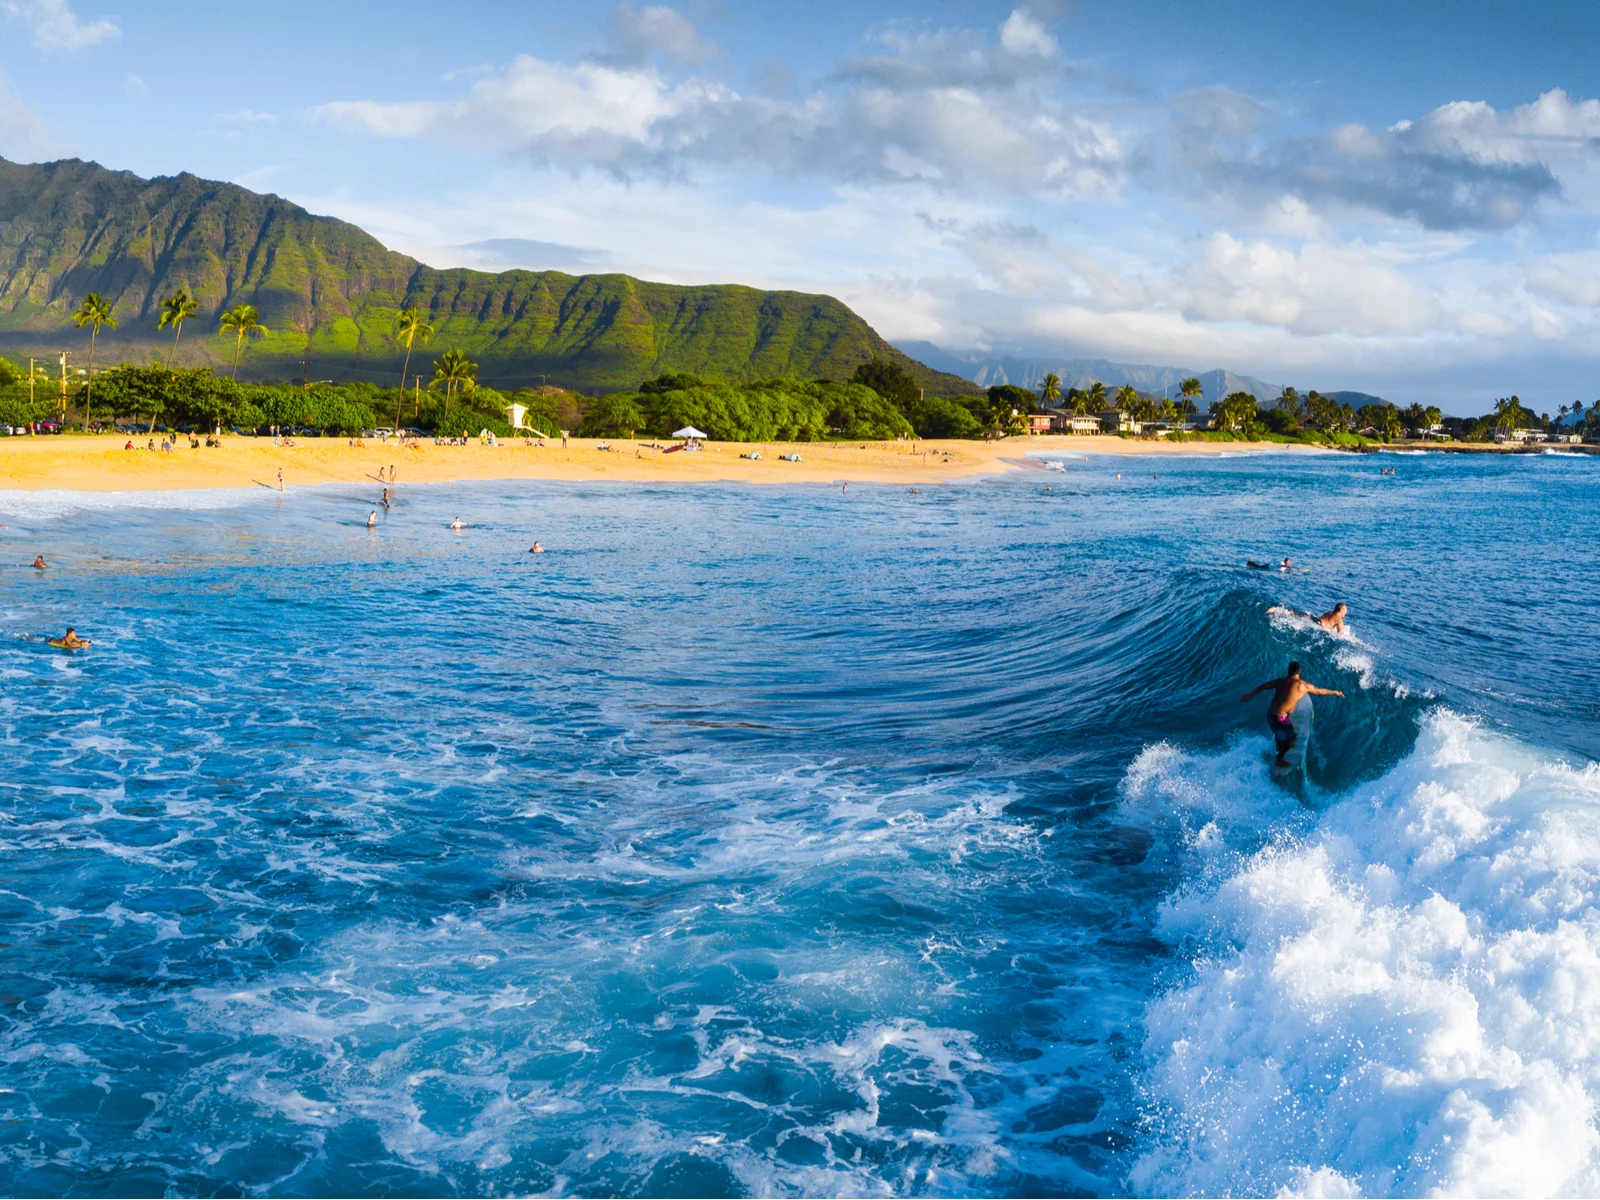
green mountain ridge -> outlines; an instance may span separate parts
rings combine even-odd
[[[87,360],[87,337],[70,319],[84,293],[99,291],[112,303],[119,328],[101,330],[96,362],[165,360],[172,338],[157,327],[162,298],[183,287],[200,303],[200,314],[186,323],[177,354],[179,364],[231,367],[234,341],[217,333],[217,314],[241,302],[255,305],[271,336],[251,343],[240,360],[241,379],[328,377],[398,382],[403,354],[391,340],[398,310],[416,304],[437,329],[412,355],[411,373],[429,377],[432,359],[447,348],[461,348],[481,364],[480,381],[501,389],[547,382],[592,393],[624,389],[663,372],[686,372],[733,382],[776,377],[847,379],[858,364],[877,356],[900,363],[929,394],[970,394],[979,390],[970,381],[929,368],[892,346],[835,297],[730,285],[685,286],[650,282],[624,275],[433,268],[387,248],[355,224],[316,215],[280,197],[186,174],[148,179],[76,159],[26,165],[0,159],[0,351],[18,359],[71,351],[73,367]]]

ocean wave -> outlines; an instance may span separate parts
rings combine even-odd
[[[1144,1090],[1153,1134],[1129,1177],[1137,1190],[1159,1194],[1590,1194],[1600,1187],[1600,1137],[1594,1122],[1600,1093],[1600,768],[1547,758],[1446,708],[1428,713],[1413,751],[1383,776],[1358,787],[1318,819],[1285,799],[1241,743],[1209,757],[1152,749],[1132,766],[1124,786],[1130,807],[1177,814],[1194,881],[1165,903],[1157,930],[1191,965],[1148,1009]]]

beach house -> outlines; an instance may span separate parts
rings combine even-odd
[[[1068,410],[1057,408],[1045,408],[1030,416],[1030,428],[1032,433],[1056,433],[1095,434],[1101,432],[1101,424],[1097,416],[1077,415]]]

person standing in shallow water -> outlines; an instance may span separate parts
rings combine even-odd
[[[1277,751],[1276,766],[1288,766],[1286,755],[1296,744],[1298,736],[1289,715],[1305,695],[1335,696],[1344,697],[1344,693],[1338,690],[1322,688],[1305,681],[1301,676],[1301,665],[1297,662],[1289,662],[1285,677],[1264,683],[1241,696],[1241,703],[1247,702],[1262,691],[1273,688],[1274,694],[1268,709],[1268,724],[1274,738]]]

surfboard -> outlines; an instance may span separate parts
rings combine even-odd
[[[1306,757],[1313,734],[1314,724],[1314,706],[1312,698],[1309,694],[1302,698],[1290,714],[1290,721],[1297,734],[1296,741],[1285,756],[1286,765],[1278,765],[1275,749],[1269,752],[1269,765],[1275,778],[1285,779],[1304,775]]]
[[[52,647],[70,651],[71,650],[87,648],[91,643],[86,642],[79,645],[69,645],[61,639],[49,639],[47,644]]]

